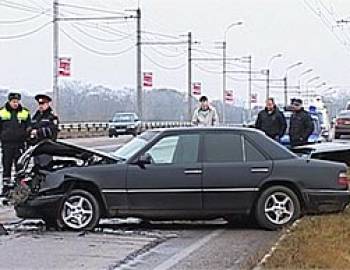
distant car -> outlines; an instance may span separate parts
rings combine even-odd
[[[15,210],[19,218],[42,218],[47,222],[62,228],[77,230],[89,230],[98,225],[100,218],[125,217],[135,217],[160,220],[187,219],[210,219],[223,217],[230,221],[237,215],[252,215],[261,227],[272,230],[280,228],[293,222],[303,214],[339,211],[343,210],[350,200],[350,193],[345,164],[300,158],[258,130],[246,128],[221,128],[179,128],[147,131],[129,142],[112,154],[103,153],[63,142],[44,141],[29,148],[19,160],[20,169],[15,182],[20,183],[15,194]],[[54,161],[45,167],[30,166],[30,159],[41,154],[47,154],[54,157]]]
[[[311,135],[309,136],[308,141],[310,143],[317,143],[321,142],[325,140],[322,136],[320,122],[318,114],[310,113],[314,125],[314,129]],[[287,123],[287,127],[285,135],[280,139],[280,143],[288,147],[290,146],[290,137],[289,135],[290,121],[292,113],[291,111],[284,111],[283,113],[285,117]]]
[[[120,135],[125,135],[130,134],[134,136],[136,136],[141,133],[142,129],[142,124],[140,120],[136,114],[134,113],[116,113],[113,117],[109,122],[109,126],[108,133],[109,137],[116,137]]]
[[[336,118],[335,122],[334,131],[334,137],[335,139],[339,139],[342,135],[350,135],[350,110],[344,110],[346,111],[341,111]]]

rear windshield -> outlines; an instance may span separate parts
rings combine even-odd
[[[273,159],[275,160],[286,159],[291,159],[296,157],[296,155],[283,146],[259,132],[246,132],[247,136],[251,138],[258,146],[260,148]]]
[[[345,111],[347,112],[340,112],[338,116],[339,117],[350,117],[350,110],[349,112]]]

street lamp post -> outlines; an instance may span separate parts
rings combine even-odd
[[[306,82],[306,100],[305,104],[306,103],[305,105],[309,105],[309,83],[316,80],[320,79],[320,76],[316,76],[310,79]]]
[[[270,67],[271,63],[275,58],[282,57],[282,54],[280,53],[275,55],[274,55],[269,59],[266,71],[266,100],[268,99],[270,94],[269,92],[270,90],[269,91],[270,75]]]
[[[306,70],[300,74],[299,73],[298,86],[299,90],[299,94],[301,94],[301,78],[306,75],[312,72],[314,70],[311,68],[307,70]]]
[[[288,83],[287,79],[288,71],[290,71],[290,70],[303,64],[302,62],[298,62],[296,63],[291,65],[286,68],[286,70],[284,78],[284,104],[286,108],[288,101]]]
[[[224,34],[223,49],[223,88],[222,92],[223,100],[223,110],[222,114],[223,123],[225,123],[225,101],[226,83],[226,51],[227,47],[226,45],[227,33],[231,28],[235,26],[241,25],[244,23],[240,21],[239,22],[235,22],[228,25],[226,29]]]

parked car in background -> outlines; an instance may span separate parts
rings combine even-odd
[[[142,124],[138,116],[134,113],[116,113],[113,117],[109,122],[109,127],[108,131],[109,137],[116,137],[119,135],[125,135],[130,134],[134,136],[136,136],[141,133],[142,129]]]
[[[334,132],[334,137],[335,139],[339,139],[342,135],[350,135],[350,110],[343,110],[345,111],[341,111],[337,116],[335,121]]]
[[[24,218],[42,218],[50,224],[63,228],[78,230],[90,230],[98,225],[100,218],[125,217],[137,217],[151,220],[196,219],[211,219],[223,217],[232,222],[236,215],[249,215],[255,218],[260,227],[271,230],[278,229],[293,222],[303,214],[342,211],[350,201],[350,194],[346,171],[347,167],[343,164],[326,161],[302,159],[256,129],[242,128],[212,128],[178,128],[147,131],[129,142],[112,154],[108,154],[60,141],[45,141],[29,148],[19,160],[21,169],[17,175],[17,189],[14,203],[17,216]],[[44,153],[54,157],[54,161],[45,167],[30,166],[31,158]]]

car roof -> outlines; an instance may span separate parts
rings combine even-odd
[[[164,133],[167,132],[180,132],[199,131],[234,131],[249,132],[262,133],[262,131],[253,128],[239,127],[227,127],[221,126],[223,127],[218,126],[208,127],[202,127],[192,126],[190,127],[185,127],[165,128],[158,128],[150,130]]]

